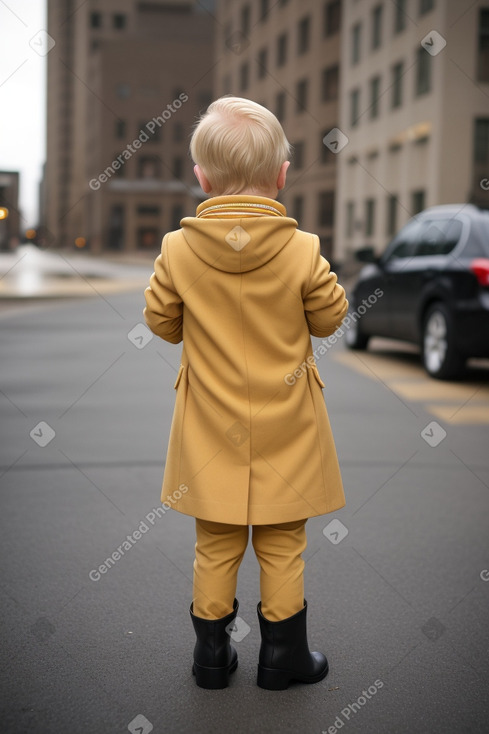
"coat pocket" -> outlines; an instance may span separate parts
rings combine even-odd
[[[316,366],[315,365],[312,367],[312,371],[316,380],[322,389],[325,388],[325,385],[321,378],[318,370]]]
[[[174,389],[177,389],[183,375],[184,369],[184,365],[180,365],[178,372],[177,377],[174,384]]]

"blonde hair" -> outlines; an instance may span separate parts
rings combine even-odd
[[[290,157],[290,145],[278,120],[268,109],[248,99],[230,96],[224,96],[214,101],[200,119],[191,137],[190,150],[193,161],[200,167],[211,184],[216,195],[237,194],[245,190],[266,190],[275,185],[282,164]]]

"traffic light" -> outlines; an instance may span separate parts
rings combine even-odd
[[[5,207],[1,206],[3,207],[0,207],[0,220],[4,220],[4,219],[8,218],[9,212],[9,210]]]

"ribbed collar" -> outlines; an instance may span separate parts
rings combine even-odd
[[[272,216],[277,217],[287,217],[286,208],[276,200],[265,197],[246,195],[230,195],[224,196],[214,197],[202,203],[197,207],[196,214],[197,218],[231,219],[235,218],[252,217]]]

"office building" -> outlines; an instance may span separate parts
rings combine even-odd
[[[211,2],[139,0],[90,0],[80,3],[70,0],[48,0],[48,32],[55,44],[48,54],[47,158],[42,203],[42,223],[47,228],[45,243],[60,247],[85,247],[93,252],[105,251],[157,250],[165,231],[177,227],[181,217],[193,211],[201,196],[188,154],[189,135],[197,117],[211,100],[213,77],[213,37],[215,26]]]

